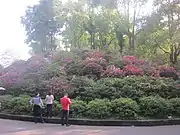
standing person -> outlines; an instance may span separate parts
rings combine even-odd
[[[30,102],[33,106],[33,112],[34,118],[34,122],[37,123],[37,118],[39,115],[40,119],[40,122],[43,123],[44,123],[44,121],[42,117],[42,111],[43,103],[39,93],[35,93],[37,94],[30,100]]]
[[[47,113],[47,119],[48,117],[52,118],[52,109],[54,98],[54,97],[50,91],[48,94],[48,96],[47,94],[45,101],[46,99],[46,107],[47,111],[46,109]]]
[[[65,96],[60,99],[60,102],[62,106],[61,122],[61,123],[63,127],[65,123],[67,127],[68,126],[69,126],[68,122],[69,112],[69,107],[71,103],[71,101],[69,97],[68,99],[68,95],[67,93],[64,95]],[[64,123],[64,119],[65,117],[65,121]]]

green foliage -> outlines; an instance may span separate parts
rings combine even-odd
[[[83,117],[85,115],[87,108],[87,106],[85,102],[84,101],[76,100],[72,100],[71,109],[72,113],[72,117],[79,118]]]
[[[53,0],[40,0],[38,4],[27,8],[26,11],[25,15],[21,18],[21,22],[25,27],[25,29],[27,33],[27,39],[26,41],[32,48],[34,52],[39,54],[40,53],[54,50],[55,48],[56,50],[55,40],[56,40],[55,36],[59,31],[59,30],[63,25],[64,24],[60,24],[55,18],[55,15],[53,7]]]
[[[63,70],[64,69],[61,69],[59,65],[54,63],[55,64],[49,65],[48,65],[43,69],[45,70],[41,71],[41,75],[43,79],[48,80],[54,77],[59,77],[65,74]]]
[[[174,118],[180,117],[179,108],[180,110],[180,100],[179,98],[175,98],[168,100],[166,100],[158,96],[154,97],[150,96],[152,97],[146,97],[142,98],[137,102],[133,100],[130,98],[118,98],[111,101],[110,101],[106,99],[96,99],[89,102],[87,102],[80,100],[72,100],[72,103],[70,107],[70,112],[73,112],[72,113],[71,117],[76,118],[82,118],[103,119],[116,119],[127,120],[142,119],[153,118],[157,119],[162,118],[166,118],[171,115],[173,119]],[[2,105],[1,112],[5,113],[21,115],[30,115],[32,112],[32,107],[29,102],[30,101],[30,97],[26,95],[21,95],[18,97],[6,96],[0,97]],[[58,117],[60,116],[61,112],[61,106],[59,102],[60,101],[54,101],[53,108],[53,116]],[[43,116],[46,112],[45,107],[42,111],[43,111]]]
[[[86,116],[90,118],[97,119],[106,119],[111,117],[111,102],[107,100],[95,99],[97,100],[90,101],[87,106],[87,109]]]
[[[136,102],[129,98],[119,98],[121,99],[117,99],[113,101],[112,102],[112,113],[115,118],[120,119],[138,119],[139,106],[138,105]]]
[[[180,117],[180,98],[174,98],[169,100],[170,106],[170,114],[171,116]]]
[[[152,5],[156,10],[158,6],[158,11],[153,10],[151,14],[144,14],[144,10],[138,10],[147,6],[148,0],[130,0],[126,1],[120,0],[98,0],[83,1],[85,0],[63,2],[58,0],[40,0],[38,4],[27,8],[25,14],[22,18],[22,23],[25,27],[27,38],[26,42],[28,43],[35,53],[41,54],[45,52],[50,52],[56,49],[58,45],[60,49],[70,50],[77,49],[98,49],[106,51],[118,52],[122,54],[134,54],[147,59],[161,63],[166,64],[170,62],[173,64],[178,64],[180,54],[179,43],[179,24],[178,17],[180,13],[179,11],[178,0],[174,2],[163,0],[158,0]],[[120,67],[122,67],[118,60],[111,62]],[[60,43],[57,43],[57,40],[62,42],[64,46],[61,49]],[[132,8],[132,11],[128,10]],[[166,12],[171,11],[173,12]]]
[[[31,114],[32,109],[32,105],[31,107],[29,100],[30,102],[30,97],[28,96],[21,96],[19,97],[15,97],[7,101],[6,102],[3,106],[4,110],[8,110],[9,113],[14,114],[24,115],[27,114]]]
[[[60,104],[60,102],[56,101],[54,101],[53,108],[52,110],[53,116],[60,116],[62,108]]]
[[[82,64],[76,61],[73,61],[69,63],[65,66],[65,70],[68,75],[82,75],[82,68],[83,68]]]
[[[0,109],[3,110],[6,108],[6,105],[8,101],[12,99],[12,96],[10,95],[1,95],[0,98],[1,108]]]
[[[130,98],[137,101],[142,97],[150,96],[154,96],[158,95],[162,97],[167,99],[172,98],[179,97],[180,93],[179,89],[173,86],[177,85],[176,84],[173,80],[169,79],[158,79],[146,77],[127,77],[123,78],[105,78],[101,79],[94,83],[91,83],[91,85],[83,85],[76,90],[77,96],[81,99],[87,101],[92,100],[96,98],[104,99],[105,98],[112,100],[118,98],[124,97],[125,98]]]
[[[143,116],[153,118],[167,118],[169,109],[169,105],[167,101],[164,99],[160,97],[143,97],[145,98],[141,98],[139,102],[140,102],[139,104],[141,113]]]

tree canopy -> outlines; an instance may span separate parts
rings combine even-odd
[[[144,8],[148,5],[148,0],[82,0],[68,0],[66,3],[61,0],[40,0],[38,4],[27,8],[25,14],[22,18],[22,23],[25,27],[27,37],[26,41],[30,46],[35,54],[39,54],[49,52],[55,50],[59,47],[69,50],[76,49],[82,49],[86,48],[95,49],[99,49],[104,51],[117,52],[121,53],[122,55],[129,54],[155,61],[158,60],[164,64],[170,63],[173,64],[178,64],[180,57],[180,30],[179,32],[180,24],[180,7],[179,0],[154,0],[153,5],[153,9],[151,14],[144,14]]]

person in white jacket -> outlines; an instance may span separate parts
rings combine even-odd
[[[46,100],[46,108],[47,114],[47,118],[50,118],[48,117],[52,118],[52,110],[54,99],[54,97],[50,91],[46,97],[45,102]]]

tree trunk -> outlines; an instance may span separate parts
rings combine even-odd
[[[91,49],[93,49],[93,35],[94,34],[90,33],[90,41]]]
[[[130,44],[131,42],[130,47],[131,53],[134,54],[135,46],[135,31],[136,17],[136,10],[134,7],[133,21],[133,25],[131,37],[131,41]]]
[[[173,64],[177,64],[178,62],[178,57],[180,54],[180,50],[178,46],[177,48],[175,44],[171,49],[170,58],[170,62]]]

